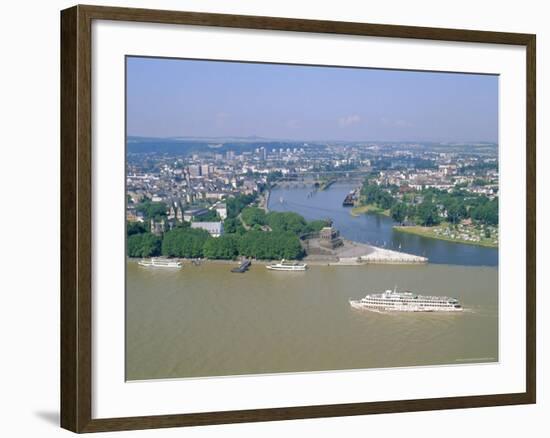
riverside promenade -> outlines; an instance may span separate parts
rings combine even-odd
[[[370,245],[363,243],[343,239],[343,245],[328,252],[321,253],[315,250],[318,246],[317,239],[310,239],[308,243],[307,257],[303,260],[314,265],[342,265],[349,266],[369,264],[421,264],[429,262],[427,258],[398,251],[391,250]]]
[[[269,189],[264,191],[260,197],[259,204],[259,208],[263,209],[266,213],[270,212],[268,207],[271,194],[271,192]]]

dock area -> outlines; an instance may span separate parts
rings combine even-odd
[[[242,273],[246,272],[249,268],[251,264],[251,261],[247,259],[246,259],[242,261],[239,267],[236,267],[232,269],[231,270],[232,273]]]

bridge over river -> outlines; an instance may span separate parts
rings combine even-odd
[[[296,174],[286,175],[276,181],[276,186],[282,188],[305,188],[313,186],[317,184],[322,187],[323,185],[327,186],[337,182],[345,181],[348,184],[360,185],[364,181],[365,177],[369,174],[369,170],[359,170],[337,171],[339,170],[327,171],[307,172]]]

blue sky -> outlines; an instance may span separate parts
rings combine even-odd
[[[398,71],[350,68],[322,67],[128,57],[127,62],[127,134],[135,136],[170,137],[179,136],[257,136],[281,139],[320,140],[457,141],[498,141],[498,77],[486,75]]]

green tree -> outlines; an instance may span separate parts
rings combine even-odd
[[[233,218],[237,217],[244,208],[250,204],[256,199],[256,195],[245,195],[241,194],[229,199],[226,202],[228,213],[228,217]]]
[[[208,212],[195,218],[194,221],[197,222],[212,222],[221,220],[215,209],[211,209],[213,210],[208,210]]]
[[[205,244],[208,239],[213,239],[205,230],[189,228],[177,228],[165,233],[162,242],[162,255],[189,258],[196,258],[203,257],[204,253],[203,249]]]
[[[391,208],[395,202],[395,200],[391,194],[388,192],[383,190],[378,192],[375,204],[380,208],[385,209],[383,210],[391,209]]]
[[[190,222],[186,221],[181,221],[183,222],[176,222],[175,226],[177,230],[178,229],[183,228],[183,229],[190,228]]]
[[[139,233],[130,235],[127,240],[127,254],[131,257],[148,257],[160,255],[161,251],[161,238],[150,233]]]
[[[498,225],[499,221],[499,205],[498,198],[496,198],[488,202],[486,213],[485,211],[485,220],[487,224],[492,225]]]
[[[167,217],[167,207],[166,203],[162,202],[153,202],[149,200],[146,200],[138,205],[137,204],[136,210],[142,212],[146,219],[151,219],[163,217]]]
[[[256,231],[249,231],[239,239],[239,254],[258,259],[298,259],[302,257],[304,253],[298,237],[291,232],[277,231],[268,232]]]
[[[396,201],[390,192],[391,187],[387,190],[381,187],[376,184],[371,184],[367,178],[362,187],[360,192],[362,200],[366,204],[372,204],[384,210],[389,209],[394,205]]]
[[[498,225],[499,221],[498,213],[499,209],[498,198],[491,200],[492,201],[487,200],[483,203],[479,205],[472,210],[471,217],[475,220],[479,222],[494,226]]]
[[[232,217],[229,217],[225,219],[224,224],[224,232],[227,234],[244,234],[246,231],[243,226],[240,220],[236,218]]]
[[[259,225],[261,226],[266,224],[266,214],[264,210],[257,207],[246,207],[241,211],[241,216],[245,224],[249,226]]]
[[[465,205],[461,202],[457,200],[453,200],[447,207],[447,220],[453,224],[456,224],[467,216],[467,211]]]
[[[472,185],[477,186],[483,186],[487,185],[487,181],[483,179],[479,178],[477,178],[473,181]]]
[[[417,209],[417,214],[421,225],[426,226],[432,226],[438,224],[440,221],[437,206],[429,201],[425,201],[419,205]]]
[[[267,223],[273,231],[289,231],[296,235],[300,235],[307,231],[307,224],[304,218],[300,215],[296,213],[292,212],[269,212],[266,216],[266,221]]]
[[[207,240],[204,244],[203,252],[205,257],[212,259],[233,259],[238,253],[238,241],[239,237],[236,235],[224,235],[217,238],[211,238]]]
[[[145,223],[137,222],[127,222],[126,226],[127,232],[127,236],[130,236],[135,234],[139,234],[147,232],[147,227]]]
[[[400,202],[398,203],[397,203],[391,208],[390,212],[392,217],[395,221],[399,223],[403,223],[405,220],[407,216],[407,207],[404,203]]]
[[[329,226],[329,221],[327,220],[314,220],[308,222],[305,231],[309,233],[315,232],[319,232],[323,227]]]

